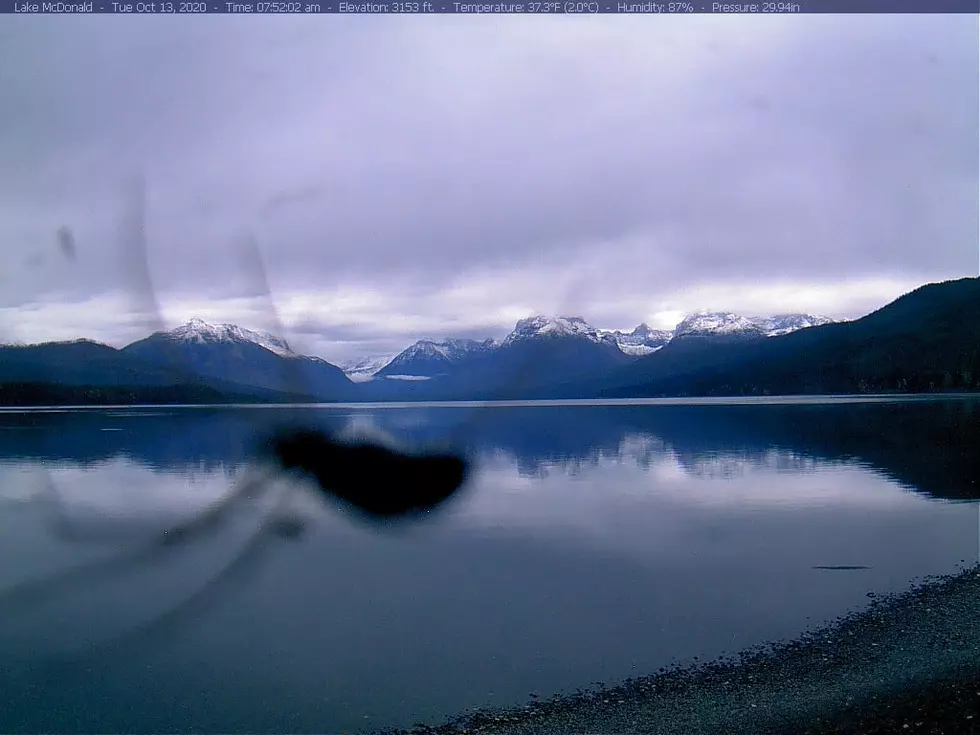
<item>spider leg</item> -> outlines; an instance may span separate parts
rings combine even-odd
[[[167,609],[147,620],[109,638],[84,649],[83,653],[89,654],[129,645],[153,635],[159,634],[171,626],[177,625],[188,614],[214,596],[218,590],[232,587],[235,583],[248,578],[250,572],[266,550],[269,533],[275,530],[275,521],[279,512],[284,509],[292,495],[291,484],[287,484],[285,489],[280,492],[270,510],[264,514],[257,528],[224,564],[189,593]]]
[[[78,564],[53,574],[19,583],[0,591],[0,612],[6,607],[36,603],[47,597],[59,595],[117,575],[132,567],[143,566],[172,554],[183,545],[220,526],[239,505],[262,494],[272,474],[267,471],[250,478],[246,478],[229,494],[186,522],[173,526],[153,535],[146,541],[128,550],[108,557],[84,564]],[[64,533],[64,527],[59,525],[56,533]]]

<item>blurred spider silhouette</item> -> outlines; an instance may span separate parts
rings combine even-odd
[[[142,578],[150,569],[170,561],[194,542],[205,542],[245,503],[271,499],[245,543],[222,564],[202,576],[198,583],[167,610],[157,610],[140,623],[102,637],[96,647],[116,644],[171,620],[253,559],[271,535],[295,539],[304,529],[302,522],[281,513],[297,487],[316,488],[321,498],[349,511],[370,525],[416,520],[437,509],[461,490],[467,477],[468,463],[461,457],[443,453],[407,453],[373,442],[342,441],[316,427],[291,425],[264,432],[266,437],[258,441],[254,465],[240,477],[228,495],[189,519],[154,534],[142,535],[118,553],[0,590],[0,612],[5,636],[16,636],[17,617],[30,625],[39,606],[62,611],[79,599],[99,595],[99,588],[116,592],[125,588],[127,575]],[[150,285],[147,261],[144,184],[141,177],[133,188],[135,195],[125,213],[124,242],[138,297],[152,310],[151,323],[162,324],[154,295],[143,290]],[[61,539],[74,542],[108,540],[105,530],[93,533],[78,529],[63,512],[52,476],[45,477],[46,495],[54,515],[53,532]],[[241,241],[243,260],[248,267],[254,293],[262,294],[278,335],[283,335],[271,297],[262,260],[254,239],[250,235]],[[73,257],[76,245],[69,228],[61,227],[57,239],[66,256]],[[289,376],[293,395],[308,395],[299,371]],[[288,482],[297,475],[313,482]],[[88,641],[82,650],[90,650],[93,641]]]
[[[356,511],[371,519],[407,517],[427,512],[438,507],[462,486],[467,470],[465,460],[452,455],[408,455],[382,446],[365,443],[348,445],[335,440],[321,431],[306,428],[278,432],[270,441],[270,447],[280,467],[288,471],[301,471],[314,479],[323,492],[340,500]]]

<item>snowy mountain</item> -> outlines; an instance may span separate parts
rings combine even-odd
[[[601,374],[624,364],[632,359],[621,350],[614,335],[597,329],[580,317],[535,315],[518,321],[514,329],[502,342],[492,356],[486,378],[496,384],[498,397],[518,397],[530,390],[549,384],[563,383]]]
[[[500,391],[535,390],[537,386],[596,378],[608,371],[649,356],[675,341],[674,337],[725,337],[721,339],[680,340],[666,352],[686,365],[677,349],[683,345],[727,348],[727,343],[749,337],[777,336],[833,321],[824,317],[796,314],[746,318],[730,312],[702,312],[688,315],[673,332],[653,329],[642,323],[630,332],[599,330],[581,317],[537,315],[519,320],[504,341],[464,339],[420,340],[394,357],[374,356],[344,363],[343,370],[322,359],[297,354],[283,338],[231,324],[210,324],[198,318],[167,331],[157,332],[118,351],[83,340],[46,347],[6,348],[0,378],[25,381],[44,375],[51,381],[72,385],[84,380],[92,385],[172,385],[189,381],[240,395],[245,389],[327,400],[345,400],[377,394],[384,398],[399,398],[406,390],[422,396],[422,383],[440,385],[434,390],[463,395]],[[55,370],[61,353],[72,353],[71,363]]]
[[[396,356],[374,374],[377,378],[404,378],[404,376],[427,377],[435,377],[452,373],[464,363],[474,358],[479,358],[488,355],[498,347],[498,343],[492,339],[480,341],[468,339],[448,339],[443,341],[423,340],[418,341]]]
[[[805,327],[830,322],[827,318],[796,314],[759,318],[749,318],[731,313],[702,311],[686,316],[674,331],[653,329],[643,322],[630,332],[600,330],[581,317],[536,315],[519,320],[512,331],[500,343],[493,340],[446,339],[442,341],[420,340],[381,366],[369,358],[345,366],[348,375],[359,382],[375,377],[392,379],[433,378],[466,373],[475,378],[478,374],[488,381],[506,364],[516,364],[518,352],[531,354],[517,347],[535,345],[537,365],[521,368],[542,375],[548,370],[579,372],[587,362],[598,369],[617,357],[638,358],[657,352],[675,338],[691,336],[706,337],[723,336],[729,339],[783,334]],[[588,356],[566,354],[565,358],[572,364],[547,367],[557,360],[557,352],[547,352],[546,344],[590,343],[602,349]]]
[[[688,315],[678,324],[673,333],[673,338],[696,336],[764,336],[763,330],[754,320],[729,312],[713,312],[701,311]]]
[[[828,317],[803,314],[785,314],[768,317],[756,318],[752,321],[768,336],[777,336],[796,331],[800,329],[834,323],[836,321]]]
[[[523,340],[536,339],[546,337],[580,337],[595,342],[607,341],[607,336],[580,317],[575,317],[535,315],[518,321],[514,329],[505,339],[502,344],[506,346]]]
[[[324,400],[489,400],[505,398],[570,398],[699,395],[817,394],[880,391],[978,390],[977,313],[980,278],[927,285],[856,321],[840,323],[816,315],[792,314],[748,318],[729,312],[700,312],[686,316],[673,333],[655,330],[643,323],[629,333],[600,331],[581,318],[536,316],[520,320],[506,340],[421,340],[382,366],[377,374],[389,378],[354,385],[341,369],[324,360],[295,353],[283,339],[231,325],[211,325],[199,320],[151,335],[120,349],[86,340],[23,346],[0,346],[0,402],[9,405]],[[350,372],[370,374],[384,359],[347,364]]]
[[[172,330],[158,332],[123,348],[122,352],[152,364],[175,368],[204,378],[302,396],[329,398],[348,397],[352,383],[341,369],[320,358],[300,355],[294,352],[284,340],[265,333],[256,332],[229,324],[212,325],[199,319],[193,320]]]
[[[723,335],[734,336],[777,336],[796,331],[800,329],[834,323],[834,320],[827,317],[804,314],[787,314],[764,317],[745,317],[729,312],[712,312],[702,311],[688,315],[677,326],[674,331],[674,337],[697,335],[698,336]]]
[[[775,318],[757,328],[773,332],[785,329],[792,333],[742,340],[676,340],[650,358],[641,358],[617,374],[605,378],[608,387],[597,392],[605,397],[634,397],[661,396],[838,394],[973,389],[980,366],[980,278],[970,278],[923,286],[858,320],[829,324],[814,324],[814,317],[795,315]]]
[[[439,390],[467,395],[500,395],[537,385],[597,374],[631,359],[619,349],[614,337],[597,329],[579,317],[535,315],[518,321],[510,334],[503,341],[450,339],[445,341],[421,340],[402,352],[375,374],[386,381],[371,381],[372,390],[384,388],[381,384],[428,377],[431,391]]]
[[[388,365],[394,358],[390,355],[384,356],[371,356],[343,362],[338,365],[352,382],[365,382],[374,378],[375,374]]]
[[[286,341],[271,334],[249,330],[232,324],[223,324],[213,325],[195,317],[187,323],[164,333],[167,337],[175,342],[198,344],[237,343],[252,343],[281,356],[295,357],[296,355]]]
[[[668,330],[657,330],[650,328],[646,323],[642,323],[630,332],[624,332],[617,330],[606,333],[612,336],[621,351],[627,355],[636,356],[642,356],[654,353],[668,343],[673,336],[672,332]]]

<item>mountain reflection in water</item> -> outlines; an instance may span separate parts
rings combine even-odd
[[[521,704],[530,691],[546,694],[653,671],[673,660],[703,659],[798,632],[867,602],[867,595],[900,590],[914,578],[948,571],[977,557],[977,511],[961,501],[978,498],[977,402],[950,400],[874,404],[458,407],[185,408],[0,413],[0,555],[0,659],[5,660],[3,731],[339,730],[436,720],[472,706]],[[255,442],[279,425],[315,425],[341,437],[368,437],[399,448],[432,446],[473,458],[472,485],[459,501],[417,524],[379,528],[338,514],[301,483],[284,478],[267,481],[201,532],[150,548],[163,529],[203,517],[254,475]],[[30,581],[86,564],[98,573],[23,593]]]

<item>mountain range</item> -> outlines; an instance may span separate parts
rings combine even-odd
[[[630,332],[599,330],[580,317],[535,315],[518,321],[513,331],[503,340],[448,339],[443,341],[421,340],[395,356],[355,360],[342,366],[348,375],[362,381],[373,377],[401,379],[425,379],[438,377],[473,368],[475,363],[492,354],[500,354],[540,339],[568,338],[586,341],[614,349],[608,351],[608,361],[621,361],[616,351],[630,357],[641,357],[654,353],[676,337],[698,335],[710,337],[761,337],[776,336],[809,327],[833,323],[829,317],[798,314],[748,318],[730,313],[701,311],[687,316],[672,330],[655,330],[643,322]]]
[[[700,312],[686,316],[672,331],[656,330],[642,323],[630,332],[598,330],[580,317],[539,315],[520,320],[504,340],[421,340],[395,356],[364,359],[339,367],[320,358],[298,354],[281,338],[231,325],[212,325],[196,319],[169,331],[159,332],[119,349],[88,340],[20,346],[0,346],[0,405],[325,401],[450,400],[909,392],[980,389],[980,278],[966,278],[921,287],[861,319],[845,323],[801,313],[758,318],[718,312]]]

